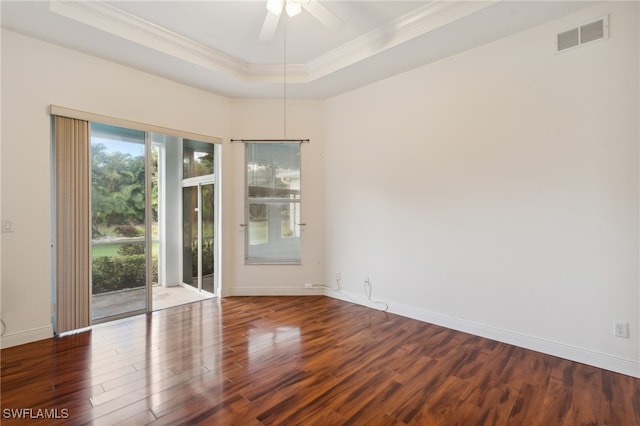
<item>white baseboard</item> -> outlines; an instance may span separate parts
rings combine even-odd
[[[320,295],[324,295],[324,291],[323,288],[319,287],[309,289],[302,287],[233,287],[224,292],[225,297],[228,296],[297,296]]]
[[[51,325],[41,327],[28,330],[9,333],[1,337],[0,338],[0,348],[3,349],[28,343],[53,337],[53,329]]]
[[[370,301],[365,296],[343,291],[327,290],[324,295],[342,300],[381,310],[388,304],[388,312],[486,338],[589,365],[634,377],[640,378],[640,362],[633,360],[621,358],[562,343],[498,328],[475,322],[396,303],[383,303]]]
[[[234,287],[224,296],[289,296],[322,295],[365,306],[373,309],[382,310],[388,306],[388,312],[494,340],[597,367],[638,378],[640,378],[640,362],[569,345],[537,337],[497,328],[475,322],[396,303],[384,303],[368,300],[365,296],[349,292],[332,290],[320,287],[310,289],[294,287]],[[52,325],[11,333],[0,337],[0,348],[7,348],[53,337],[53,330]]]

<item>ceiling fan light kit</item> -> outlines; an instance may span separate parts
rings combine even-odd
[[[344,26],[344,22],[339,18],[330,10],[323,5],[317,0],[267,0],[266,3],[267,14],[259,38],[261,42],[270,41],[273,37],[284,9],[289,17],[293,17],[301,13],[303,9],[325,26],[331,30],[338,31]]]
[[[267,0],[267,4],[266,7],[269,12],[277,16],[281,15],[283,8],[286,10],[288,16],[293,17],[297,15],[302,12],[301,2],[294,0]]]
[[[298,2],[287,1],[286,6],[286,11],[289,17],[293,17],[301,13],[301,6]]]
[[[266,7],[269,12],[277,16],[281,15],[284,0],[267,0]]]

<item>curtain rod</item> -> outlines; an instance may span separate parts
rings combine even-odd
[[[304,143],[310,143],[310,139],[230,139],[230,143],[289,143],[293,142]]]

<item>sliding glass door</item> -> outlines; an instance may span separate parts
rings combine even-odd
[[[215,279],[216,216],[215,193],[215,152],[214,145],[185,139],[183,147],[183,204],[182,208],[183,226],[183,284],[198,290],[213,294],[216,290]]]
[[[92,240],[91,287],[91,320],[95,323],[153,310],[154,303],[161,307],[171,306],[170,300],[179,304],[211,297],[216,293],[215,257],[216,253],[216,203],[215,144],[97,123],[90,123],[91,151],[91,223]]]
[[[147,211],[146,168],[147,160],[145,138],[145,132],[91,122],[91,229],[92,237],[91,252],[92,266],[91,270],[92,318],[93,322],[115,317],[147,311],[147,265],[148,261],[146,221]]]

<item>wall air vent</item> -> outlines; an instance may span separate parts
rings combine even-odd
[[[556,52],[560,52],[569,49],[594,41],[608,38],[608,32],[609,28],[608,19],[608,15],[607,15],[596,20],[557,34],[555,42]]]

